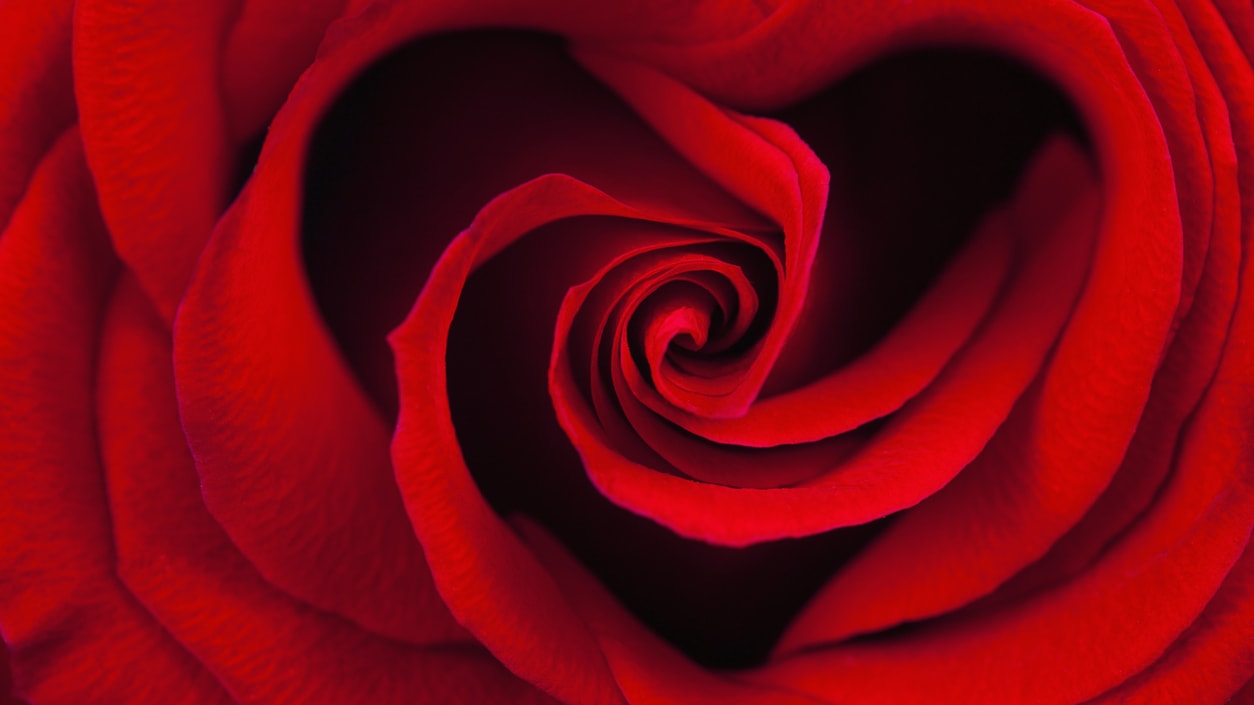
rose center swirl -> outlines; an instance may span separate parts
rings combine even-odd
[[[1007,405],[1029,380],[1069,308],[1065,291],[1053,307],[1030,296],[1036,289],[1079,287],[1088,242],[1051,237],[1049,222],[1025,223],[1012,194],[1026,181],[1049,182],[1067,171],[1065,148],[1025,175],[1025,165],[1052,130],[1075,130],[1073,114],[1054,89],[1017,66],[986,55],[933,52],[883,61],[783,113],[781,123],[715,113],[726,132],[708,137],[684,131],[688,105],[611,60],[585,55],[577,65],[556,41],[498,35],[441,37],[410,45],[362,76],[330,114],[313,142],[307,188],[304,254],[314,294],[348,361],[385,411],[397,408],[391,353],[382,341],[421,292],[428,301],[460,251],[448,240],[478,216],[486,229],[484,204],[503,194],[501,223],[525,221],[528,204],[605,196],[620,205],[567,209],[467,256],[448,324],[447,347],[431,358],[447,381],[448,425],[456,432],[456,452],[487,502],[500,516],[528,515],[547,527],[645,623],[703,663],[736,667],[760,662],[806,599],[897,512],[936,490],[984,444],[987,436],[954,434],[954,460],[930,475],[910,476],[920,419],[959,416],[922,391],[930,385],[969,386],[970,371],[996,367],[1010,344],[1035,352],[1020,358],[1025,371],[1004,370]],[[804,151],[831,170],[831,193],[813,191]],[[736,139],[770,158],[745,167]],[[593,190],[572,190],[546,175],[569,175]],[[1029,330],[1001,330],[1011,320],[1034,322]],[[384,236],[357,239],[364,228]]]

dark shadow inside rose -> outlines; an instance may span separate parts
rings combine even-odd
[[[764,391],[764,396],[793,389],[854,359],[881,339],[923,294],[994,203],[1009,197],[1026,162],[1045,138],[1056,131],[1069,132],[1081,143],[1088,143],[1075,109],[1057,89],[1019,64],[983,52],[934,49],[895,55],[874,63],[828,89],[772,116],[792,126],[831,171],[831,188],[811,289],[802,318]]]
[[[683,538],[606,500],[588,481],[579,458],[551,412],[545,372],[552,340],[551,322],[575,272],[555,274],[552,253],[566,251],[605,227],[598,218],[565,220],[536,231],[491,261],[473,276],[458,309],[451,334],[448,358],[452,413],[464,456],[486,498],[502,516],[521,512],[538,519],[567,545],[643,622],[698,661],[714,667],[739,667],[761,662],[786,623],[829,574],[881,528],[882,523],[851,528],[804,540],[774,542],[741,549],[719,547]]]
[[[481,32],[437,37],[410,44],[380,61],[350,86],[325,117],[311,144],[305,186],[303,250],[311,287],[330,331],[365,388],[389,417],[396,414],[396,387],[386,335],[405,317],[438,255],[484,204],[502,192],[547,172],[569,173],[615,195],[639,190],[642,175],[697,205],[726,198],[657,139],[624,104],[567,58],[559,40],[524,33]],[[819,586],[884,526],[883,521],[808,538],[730,550],[688,540],[612,504],[594,489],[553,414],[546,381],[555,315],[565,289],[584,280],[609,252],[589,244],[605,223],[581,217],[546,226],[503,252],[473,275],[456,315],[448,350],[449,398],[462,451],[485,497],[499,513],[528,513],[552,530],[643,622],[702,664],[733,669],[762,662],[787,623]],[[1051,130],[1081,131],[1073,112],[1058,91],[1020,66],[987,54],[934,50],[887,58],[776,116],[794,127],[832,172],[832,191],[809,304],[768,386],[769,394],[791,389],[854,358],[879,340],[924,292],[987,210],[1010,192],[1027,158]]]
[[[250,178],[259,158],[267,134],[263,132],[244,141],[239,147],[234,166],[231,185],[228,190],[228,203],[233,201],[240,193]]]
[[[303,251],[309,279],[320,310],[349,363],[386,415],[396,416],[396,389],[392,358],[384,336],[401,322],[419,293],[434,262],[447,245],[492,198],[531,179],[550,173],[569,174],[621,199],[662,189],[699,211],[723,208],[728,202],[752,219],[746,210],[671,151],[622,101],[575,64],[557,38],[518,32],[481,32],[440,36],[406,46],[381,60],[355,81],[328,112],[311,142],[305,184]]]

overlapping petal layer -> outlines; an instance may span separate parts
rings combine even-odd
[[[193,701],[706,702],[1223,702],[1251,680],[1249,531],[1254,523],[1250,245],[1254,221],[1254,11],[1239,2],[950,2],[628,3],[608,8],[573,2],[189,2],[85,0],[20,12],[0,3],[0,68],[0,118],[0,453],[5,457],[0,630],[10,649],[15,691],[33,702]],[[828,278],[851,250],[819,243],[859,237],[838,196],[842,155],[807,144],[807,132],[755,114],[786,110],[880,57],[921,45],[977,47],[1021,60],[1066,92],[1085,133],[1047,137],[884,337],[825,362],[823,326],[841,300]],[[610,557],[650,535],[692,551],[826,551],[838,529],[869,524],[873,538],[818,591],[756,668],[713,672],[649,629],[635,600],[588,558],[602,540]],[[338,96],[372,95],[370,65],[415,37],[418,74],[386,126],[329,160],[375,170],[374,180],[319,171],[328,124],[358,125],[333,107]],[[478,346],[517,346],[518,380],[505,373],[498,404],[541,398],[538,408],[491,409],[461,356]],[[460,320],[493,296],[538,301],[500,332]],[[503,417],[541,448],[565,432],[554,455],[514,456],[488,448]],[[262,154],[237,199],[239,160],[264,130]],[[486,26],[546,30],[566,40],[511,34],[446,34]],[[493,279],[492,265],[532,263],[535,270]],[[527,504],[552,487],[576,487],[568,497]]]
[[[729,413],[685,397],[746,367],[702,360],[674,373],[714,334],[718,295],[674,286],[671,299],[649,302],[659,278],[680,273],[662,257],[607,262],[605,270],[573,289],[560,314],[550,377],[557,412],[598,489],[616,502],[690,536],[737,545],[864,521],[922,502],[861,555],[796,622],[777,659],[752,680],[839,700],[834,683],[865,682],[868,701],[927,700],[943,686],[929,680],[927,654],[937,654],[936,677],[964,659],[1005,663],[1007,676],[989,683],[984,673],[949,680],[952,698],[982,691],[991,703],[1023,696],[1062,667],[1086,674],[1048,696],[1059,702],[1096,696],[1157,658],[1202,609],[1238,556],[1250,529],[1243,492],[1231,489],[1248,471],[1239,455],[1188,462],[1235,429],[1206,430],[1196,411],[1228,336],[1244,239],[1235,157],[1241,144],[1221,91],[1174,8],[1049,4],[959,9],[923,3],[904,16],[860,5],[836,26],[817,4],[795,3],[741,38],[696,47],[635,44],[618,47],[736,105],[778,107],[840,75],[868,55],[930,39],[1000,48],[1033,63],[1065,87],[1082,110],[1098,160],[1096,176],[1066,144],[1045,148],[1012,205],[987,221],[983,231],[1005,239],[1026,231],[1031,250],[1018,243],[1010,281],[989,310],[970,294],[973,333],[937,363],[919,363],[920,386],[861,422],[902,408],[884,427],[846,449],[831,448],[831,473],[781,472],[771,490],[769,467],[793,464],[797,444],[830,437],[789,403],[818,392],[803,387]],[[1205,577],[1172,597],[1176,606],[1119,657],[1096,660],[1046,632],[1064,627],[1066,610],[1101,618],[1105,634],[1137,612],[1112,608],[1136,593],[1155,599],[1151,580],[1102,586],[1135,552],[1131,548],[1158,516],[1194,512],[1168,500],[1175,482],[1208,482],[1193,462],[1228,468],[1212,485],[1233,491],[1233,516],[1179,525],[1212,532],[1224,549],[1197,556],[1169,552],[1153,560],[1160,581],[1185,561],[1206,561]],[[1048,297],[1058,314],[1007,316],[1010,334],[988,348],[1023,366],[1018,382],[1003,388],[1004,411],[989,413],[985,434],[960,445],[945,413],[912,412],[933,394],[964,409],[991,399],[987,362],[957,373],[1017,290]],[[893,433],[914,421],[943,440],[889,474],[864,463],[868,477],[907,483],[940,452],[955,451],[953,464],[926,489],[877,506],[866,479],[838,482],[866,446],[868,459],[920,447]],[[422,317],[443,270],[439,266],[405,331],[394,338],[404,380],[431,376],[404,362],[414,356],[412,330],[444,326]],[[836,645],[848,636],[949,612],[975,601],[976,605],[919,632],[894,633],[882,646]],[[683,144],[638,96],[664,92],[638,89],[584,57],[584,61],[683,152]],[[1075,244],[1054,256],[1080,293],[1074,311],[1054,269],[1034,280],[1023,276],[1071,237]],[[404,411],[395,451],[402,477],[419,444]],[[1034,355],[1010,351],[1028,321],[1042,325]],[[855,674],[862,667],[887,673],[919,663],[921,676],[886,675],[894,688]],[[803,21],[815,43],[775,50]],[[1182,443],[1169,463],[1184,424],[1213,440]],[[765,60],[788,79],[756,80],[752,74]],[[427,545],[422,516],[444,512],[410,502],[411,512]],[[807,500],[824,498],[823,518],[807,518]],[[1067,25],[1065,52],[1050,27]],[[587,585],[569,577],[562,587],[580,594]],[[629,672],[621,659],[610,658],[616,674]],[[985,254],[994,287],[996,255]],[[699,371],[686,387],[674,375]],[[1086,236],[1098,236],[1090,263]],[[780,297],[794,283],[780,275]],[[854,515],[838,515],[845,499]],[[685,255],[700,261],[696,244]]]
[[[158,703],[179,699],[199,703],[228,703],[231,699],[209,672],[159,626],[118,580],[114,572],[113,534],[95,441],[93,385],[103,303],[114,287],[118,268],[96,206],[77,129],[63,133],[42,161],[0,241],[4,313],[0,321],[4,375],[0,392],[0,447],[6,466],[2,478],[5,501],[0,560],[7,569],[0,589],[0,631],[11,653],[15,693],[30,702],[75,703],[98,700]]]
[[[0,226],[5,228],[36,167],[56,138],[74,122],[75,109],[70,74],[69,51],[73,3],[68,1],[41,3],[35,8],[7,2],[0,10],[0,63],[6,69],[0,81]]]

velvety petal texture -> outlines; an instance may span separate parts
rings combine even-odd
[[[42,157],[59,135],[73,123],[76,110],[71,82],[69,51],[73,2],[66,0],[33,6],[11,2],[0,4],[0,63],[5,68],[0,83],[0,226],[6,226]]]
[[[710,259],[714,234],[677,239],[671,257],[662,243],[634,244],[570,290],[558,314],[549,378],[553,407],[593,484],[612,502],[697,540],[735,546],[808,535],[906,510],[816,595],[779,641],[773,661],[746,678],[839,702],[1023,701],[1076,702],[1099,696],[1171,651],[1223,583],[1249,537],[1248,452],[1202,460],[1222,445],[1246,448],[1248,433],[1204,418],[1221,356],[1243,346],[1232,332],[1244,243],[1248,238],[1238,167],[1242,126],[1178,8],[1052,4],[964,8],[915,2],[908,14],[863,4],[838,15],[822,3],[791,3],[744,37],[692,46],[639,43],[614,47],[732,104],[759,109],[789,104],[872,56],[907,42],[963,42],[1014,53],[1068,90],[1088,129],[1088,149],[1060,136],[1041,145],[1005,206],[987,214],[969,248],[987,282],[939,279],[894,334],[905,336],[952,300],[954,347],[891,353],[892,336],[855,364],[732,412],[701,397],[736,398],[727,378],[753,369],[734,355],[760,353],[767,329],[746,325],[740,350],[718,343],[743,306],[760,312],[766,290],[775,315],[791,316],[784,302],[812,276],[789,276],[789,213],[763,201],[749,203],[780,229],[784,254],[767,246],[756,265],[740,257],[724,267]],[[444,254],[407,322],[392,337],[400,374],[401,412],[394,454],[403,488],[409,467],[420,472],[405,500],[430,555],[468,543],[514,551],[486,509],[448,503],[461,484],[421,493],[461,457],[435,455],[458,438],[453,423],[419,401],[446,396],[448,389],[415,386],[447,375],[437,331],[451,325],[456,293],[440,294],[446,271],[474,272],[499,227],[532,221],[498,212],[554,197],[548,189],[492,203]],[[533,656],[576,638],[554,626],[499,627],[471,594],[495,594],[490,604],[511,604],[525,573],[497,571],[485,560],[479,574],[436,563],[435,576],[456,615],[518,673],[554,666]],[[700,158],[703,137],[720,134],[720,114],[687,107],[680,131],[668,131],[667,116],[684,104],[684,93],[664,98],[670,81],[589,48],[574,55],[680,152],[739,199],[745,195]],[[620,637],[602,648],[619,683],[659,675],[678,654]],[[898,393],[866,382],[867,401],[850,392],[855,369],[873,379],[907,360],[919,368]],[[1209,532],[1215,543],[1202,553],[1164,552],[1172,523],[1186,532]],[[1137,631],[1136,639],[1100,657],[1072,642],[1076,630],[1095,636]],[[595,580],[548,567],[576,606]],[[1206,515],[1204,485],[1232,499],[1233,507]],[[848,638],[922,620],[923,625],[862,644]],[[828,441],[891,413],[878,429],[840,444]],[[553,556],[553,537],[527,529],[538,556]],[[513,652],[519,633],[539,632],[545,647]],[[727,132],[726,149],[753,156],[750,143]],[[1164,581],[1188,565],[1194,577],[1172,591]],[[607,622],[575,606],[599,640]],[[1225,698],[1244,682],[1236,675],[1214,690]],[[1143,609],[1162,600],[1153,621],[1145,625]],[[754,282],[757,297],[740,294],[741,281]],[[1063,687],[1051,682],[1059,671],[1073,674]]]
[[[42,161],[0,241],[0,269],[4,270],[3,375],[0,446],[3,450],[4,537],[0,544],[6,573],[0,597],[0,630],[10,651],[15,694],[31,702],[70,703],[99,700],[157,703],[179,698],[191,702],[226,703],[231,701],[218,681],[151,617],[115,576],[113,535],[93,427],[93,384],[104,302],[115,285],[118,269],[97,210],[77,129],[61,136]]]
[[[198,255],[223,207],[232,157],[219,87],[222,39],[232,15],[239,11],[239,2],[110,2],[76,2],[74,22],[74,86],[88,158],[97,184],[102,209],[118,252],[169,318],[178,304]]]
[[[475,645],[455,636],[439,639],[447,619],[437,600],[425,603],[427,644],[404,643],[367,632],[343,617],[314,609],[271,585],[251,566],[208,512],[199,494],[195,466],[178,426],[170,342],[159,316],[132,279],[118,285],[105,321],[101,353],[98,401],[101,437],[117,546],[119,576],[146,608],[241,701],[263,703],[414,702],[428,697],[451,703],[512,702],[547,702],[538,692],[513,678]],[[283,671],[299,677],[275,677]]]
[[[487,703],[796,705],[1254,703],[1254,9],[1244,0],[784,0],[581,2],[575,0],[0,0],[0,703]]]

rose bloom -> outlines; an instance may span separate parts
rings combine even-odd
[[[448,0],[0,0],[0,636],[0,699],[7,703],[471,703],[860,705],[864,704],[1254,703],[1254,264],[1254,8],[1245,0]]]

